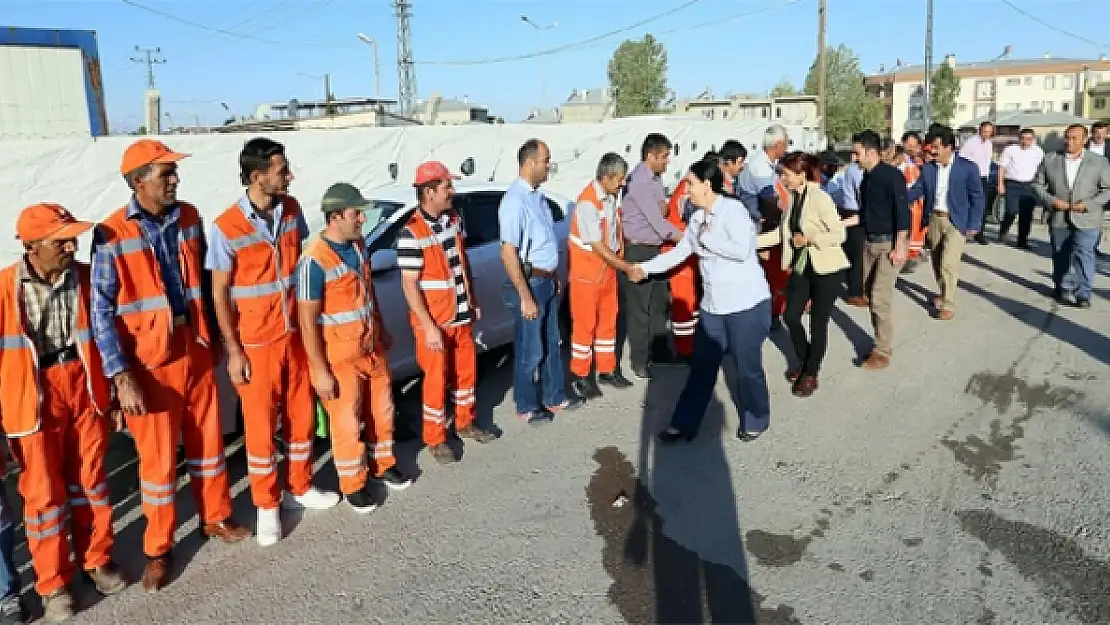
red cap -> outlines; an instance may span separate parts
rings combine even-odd
[[[126,149],[123,155],[120,171],[125,175],[139,168],[155,163],[170,163],[175,162],[191,156],[187,154],[174,152],[163,143],[152,139],[142,139],[135,142]]]
[[[434,181],[455,180],[461,179],[461,177],[456,175],[451,174],[447,167],[439,161],[429,161],[423,163],[417,168],[414,182],[414,186],[420,186]]]
[[[16,227],[17,238],[24,242],[28,242],[53,239],[60,240],[76,238],[93,227],[94,223],[78,221],[70,212],[60,205],[52,203],[38,203],[25,208],[18,217]]]

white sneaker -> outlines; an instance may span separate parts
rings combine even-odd
[[[257,513],[256,534],[257,543],[263,547],[275,545],[281,539],[281,527],[279,509],[275,508],[273,509],[258,509]]]
[[[287,509],[301,510],[306,509],[320,510],[329,509],[339,504],[341,500],[340,494],[321,490],[311,485],[308,490],[303,495],[293,495],[287,492],[284,493],[282,504]]]

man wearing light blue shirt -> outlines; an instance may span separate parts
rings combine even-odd
[[[753,151],[748,157],[746,165],[738,177],[736,186],[737,196],[748,210],[754,220],[759,221],[763,215],[763,205],[768,203],[777,205],[777,197],[775,189],[776,173],[776,163],[786,154],[789,144],[789,139],[785,128],[777,124],[772,124],[765,131],[761,151]]]
[[[846,272],[846,286],[845,301],[850,304],[862,307],[867,306],[867,301],[863,296],[863,254],[865,239],[864,232],[859,222],[859,191],[863,177],[863,170],[856,161],[853,153],[852,162],[838,175],[840,179],[836,186],[837,192],[833,196],[843,218],[855,218],[854,223],[846,227],[846,238],[843,249],[851,265]]]
[[[514,376],[513,395],[517,415],[530,423],[551,422],[558,411],[578,409],[582,404],[580,399],[567,397],[564,388],[564,372],[560,345],[559,306],[562,289],[557,275],[559,243],[555,234],[553,214],[539,186],[547,180],[551,157],[547,144],[537,139],[529,139],[518,151],[519,178],[505,192],[499,207],[501,257],[508,278],[502,290],[503,304],[514,313]]]

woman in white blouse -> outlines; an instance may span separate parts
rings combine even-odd
[[[650,274],[664,274],[692,255],[697,255],[704,289],[689,373],[668,428],[658,436],[662,442],[690,441],[696,436],[715,387],[722,360],[727,353],[733,359],[738,380],[740,425],[737,436],[746,441],[754,440],[768,428],[770,417],[770,398],[762,361],[762,350],[771,326],[770,291],[756,251],[757,232],[748,211],[740,201],[724,195],[724,176],[715,158],[693,164],[686,178],[690,202],[700,209],[694,212],[683,237],[673,249],[633,267],[629,273],[630,279],[640,281]]]

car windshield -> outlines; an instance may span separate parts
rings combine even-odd
[[[404,204],[400,202],[384,200],[373,200],[372,206],[365,211],[365,215],[366,219],[363,230],[364,236],[369,234],[381,223],[388,219],[396,211],[404,208]]]

